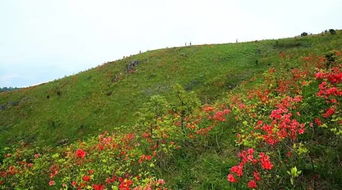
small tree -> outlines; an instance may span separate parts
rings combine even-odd
[[[308,35],[308,33],[307,32],[303,32],[302,34],[301,32],[301,37],[304,37]]]
[[[151,138],[154,138],[154,130],[158,125],[158,121],[167,113],[170,108],[169,104],[164,97],[159,95],[155,95],[150,98],[149,102],[145,103],[138,113],[139,117],[138,123],[148,128],[150,133]]]
[[[180,119],[180,124],[183,134],[186,135],[186,118],[190,116],[196,109],[200,107],[200,101],[194,92],[189,92],[185,91],[183,87],[181,85],[177,84],[174,87],[174,94],[176,98],[176,103],[172,106],[172,110],[179,115]]]
[[[330,34],[335,35],[336,34],[336,30],[332,29],[329,29]]]

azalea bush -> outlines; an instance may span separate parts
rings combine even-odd
[[[314,56],[303,57],[304,67],[292,69],[289,73],[282,73],[286,69],[270,69],[264,76],[264,84],[260,85],[258,89],[252,90],[245,94],[240,94],[232,96],[229,103],[236,117],[238,132],[236,141],[242,150],[238,154],[240,162],[231,168],[227,178],[230,183],[244,183],[245,187],[253,189],[259,188],[264,189],[270,189],[274,187],[285,188],[300,188],[311,187],[315,189],[335,188],[342,183],[340,159],[341,148],[341,101],[342,91],[341,52],[332,52],[337,59],[331,62],[324,57]],[[329,169],[329,174],[324,171]]]

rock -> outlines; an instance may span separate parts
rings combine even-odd
[[[126,67],[126,72],[128,73],[134,71],[136,66],[138,66],[140,63],[140,61],[136,60],[134,60],[130,62]]]
[[[11,106],[18,106],[19,105],[19,101],[11,101],[7,103]]]
[[[6,110],[6,104],[2,105],[0,105],[0,109],[1,111]]]

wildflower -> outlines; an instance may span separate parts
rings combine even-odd
[[[91,180],[91,177],[86,175],[82,177],[82,180],[88,182]]]
[[[236,165],[238,166],[234,166],[229,170],[234,173],[238,176],[239,176],[239,177],[243,175],[243,167],[240,165]]]
[[[260,181],[261,179],[260,173],[256,171],[254,171],[253,174],[255,181]]]
[[[157,182],[158,185],[164,185],[165,183],[166,182],[162,179],[158,179]]]
[[[119,186],[119,190],[129,190],[131,185],[133,184],[133,181],[132,180],[128,180],[126,179],[122,181]]]
[[[49,182],[49,186],[54,186],[56,184],[55,181],[51,180]]]
[[[263,169],[270,170],[273,168],[273,165],[270,160],[269,156],[262,152],[262,153],[259,154],[260,160],[261,165]]]
[[[329,117],[335,113],[335,109],[333,108],[328,108],[324,114],[322,114],[323,117],[328,118]]]
[[[91,187],[93,187],[93,190],[104,190],[105,188],[105,186],[101,184],[95,184]]]
[[[321,120],[319,118],[315,118],[314,122],[315,122],[317,126],[321,126],[322,124]]]
[[[250,180],[247,185],[249,186],[247,187],[253,189],[257,188],[257,185],[255,180]]]
[[[72,181],[71,184],[74,188],[75,187],[77,186],[77,182],[76,181]]]
[[[36,158],[36,159],[40,157],[41,156],[38,152],[37,154],[34,154],[34,158]]]
[[[233,183],[237,182],[237,181],[233,174],[229,174],[228,173],[227,178],[228,181]]]
[[[85,151],[81,149],[77,149],[75,153],[76,157],[79,158],[84,158],[86,156],[86,152]]]

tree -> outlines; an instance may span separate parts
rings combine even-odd
[[[186,134],[186,127],[185,129],[186,123],[186,118],[190,116],[196,109],[200,107],[200,101],[194,92],[189,92],[185,91],[183,87],[181,85],[177,84],[174,87],[174,95],[176,98],[176,103],[172,105],[172,109],[175,113],[179,115],[181,128],[184,135]]]

